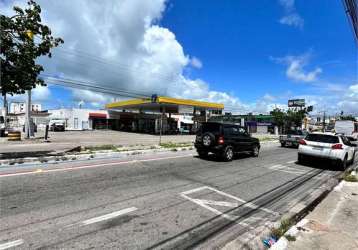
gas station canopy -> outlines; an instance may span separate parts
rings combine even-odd
[[[153,95],[152,98],[133,99],[131,100],[121,101],[107,104],[106,107],[108,109],[136,110],[154,112],[162,112],[164,111],[168,113],[193,113],[193,111],[218,110],[223,110],[224,106],[223,104],[207,102],[185,99],[180,99]]]

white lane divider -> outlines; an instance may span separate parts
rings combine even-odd
[[[123,215],[137,210],[137,208],[135,207],[131,207],[129,208],[128,208],[111,213],[97,217],[92,218],[81,222],[80,224],[83,225],[88,225],[99,222],[107,220]]]
[[[292,164],[296,162],[295,160],[291,161],[288,161],[287,164]]]
[[[18,240],[9,242],[2,244],[0,244],[0,250],[3,250],[18,246],[23,244],[25,242],[21,239]]]

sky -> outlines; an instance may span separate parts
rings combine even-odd
[[[52,59],[40,58],[39,63],[43,64],[45,69],[44,75],[53,77],[85,82],[117,91],[122,90],[149,95],[155,93],[177,97],[224,103],[226,111],[234,113],[266,113],[276,107],[287,108],[288,99],[305,98],[307,105],[313,105],[315,114],[325,111],[331,114],[343,112],[358,115],[357,49],[353,34],[341,1],[265,0],[256,1],[234,0],[209,1],[169,0],[112,0],[100,1],[79,0],[47,1],[38,1],[42,8],[42,21],[50,26],[54,35],[62,37],[65,43],[54,50]],[[51,80],[46,87],[36,88],[33,92],[33,101],[43,103],[45,108],[76,107],[80,104],[92,108],[103,108],[105,103],[125,98],[82,89],[66,88],[52,84],[60,82]],[[0,1],[1,14],[13,15],[12,9],[14,5],[25,6],[27,1]],[[10,100],[22,100],[24,96],[15,96]]]

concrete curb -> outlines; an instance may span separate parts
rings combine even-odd
[[[267,249],[264,245],[262,241],[270,236],[272,227],[278,227],[282,219],[292,219],[295,221],[299,221],[296,225],[290,228],[287,232],[294,233],[295,231],[295,227],[300,223],[306,222],[302,219],[311,211],[340,183],[340,175],[335,176],[335,178],[328,179],[324,184],[312,192],[309,198],[305,201],[296,205],[290,209],[287,213],[281,216],[277,221],[270,223],[266,222],[264,226],[257,228],[254,233],[254,239],[252,233],[252,232],[240,236],[240,240],[239,238],[227,243],[222,249],[226,250],[241,249]],[[270,249],[277,249],[281,250],[286,248],[287,244],[287,240],[285,237],[281,237]],[[238,240],[239,244],[235,244]],[[272,248],[276,245],[277,248]],[[244,241],[241,239],[245,239]]]
[[[98,159],[117,158],[133,155],[146,154],[166,152],[183,151],[188,150],[192,150],[193,146],[187,146],[189,147],[167,148],[145,149],[129,150],[120,152],[108,151],[102,150],[104,151],[99,151],[91,153],[77,154],[64,154],[55,156],[37,157],[31,157],[6,160],[0,160],[0,167],[6,167],[18,165],[28,163],[38,164],[47,163],[57,163],[69,161]]]
[[[340,189],[343,184],[344,181],[339,178],[336,184],[332,183],[332,187],[330,189],[323,193],[315,199],[307,209],[301,211],[301,215],[299,217],[304,219],[299,221],[296,225],[292,226],[284,235],[284,236],[279,239],[270,249],[279,250],[284,250],[286,249],[288,245],[288,241],[285,236],[297,236],[300,226],[301,228],[310,221],[302,217],[304,217],[309,212],[313,210],[314,207],[319,203],[333,190]],[[356,166],[352,166],[346,171],[351,171],[352,169],[352,174],[354,175],[358,166],[358,165]],[[299,212],[298,215],[300,214]]]

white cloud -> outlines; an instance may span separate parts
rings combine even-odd
[[[291,26],[295,26],[303,29],[304,21],[301,16],[300,16],[296,13],[292,13],[294,14],[289,14],[285,16],[284,16],[278,21],[282,24],[285,24]]]
[[[52,97],[50,89],[46,86],[37,86],[36,88],[31,91],[31,100],[38,103],[45,102],[51,99]],[[8,101],[10,102],[14,101],[25,102],[27,99],[27,93],[24,94],[11,96],[8,95]]]
[[[354,84],[356,85],[351,85],[348,89],[348,91],[347,95],[349,99],[354,101],[358,102],[358,84]],[[358,111],[358,106],[356,107],[357,109]]]
[[[192,57],[190,61],[190,63],[194,68],[198,68],[198,69],[202,68],[203,65],[200,59],[196,57]]]
[[[282,24],[283,24],[300,28],[302,29],[304,25],[304,20],[296,11],[295,4],[295,0],[279,0],[280,5],[283,7],[285,15],[278,21]]]
[[[81,0],[71,1],[57,1],[51,2],[43,0],[39,0],[42,10],[43,21],[50,26],[54,35],[62,37],[65,43],[55,50],[51,59],[43,58],[39,61],[45,65],[45,74],[56,75],[66,78],[87,81],[114,91],[123,90],[131,92],[138,92],[148,95],[155,93],[173,96],[220,102],[231,105],[242,105],[238,98],[223,92],[211,90],[209,84],[199,79],[191,79],[182,75],[185,68],[189,66],[201,68],[203,64],[198,58],[185,54],[183,48],[171,30],[159,26],[158,22],[161,18],[166,7],[166,0],[145,1],[139,0],[117,0],[101,2]],[[82,101],[96,105],[99,103],[104,104],[110,101],[112,97],[99,93],[94,93],[85,89],[73,90],[73,98],[75,102]],[[7,12],[12,7],[14,3],[5,2]]]
[[[338,102],[338,107],[342,110],[347,114],[353,114],[358,116],[358,84],[352,84],[348,89],[342,100]]]
[[[46,101],[50,99],[51,97],[51,93],[50,89],[46,86],[37,86],[36,88],[32,90],[32,98],[34,101],[38,101],[40,102],[42,101]]]
[[[322,69],[320,67],[316,67],[312,70],[311,71],[307,71],[303,68],[309,63],[311,56],[311,52],[306,53],[302,55],[296,56],[289,55],[281,58],[270,58],[275,61],[279,63],[283,63],[287,65],[286,76],[290,79],[297,81],[308,82],[313,82],[317,80],[318,76],[318,75],[322,73]]]

